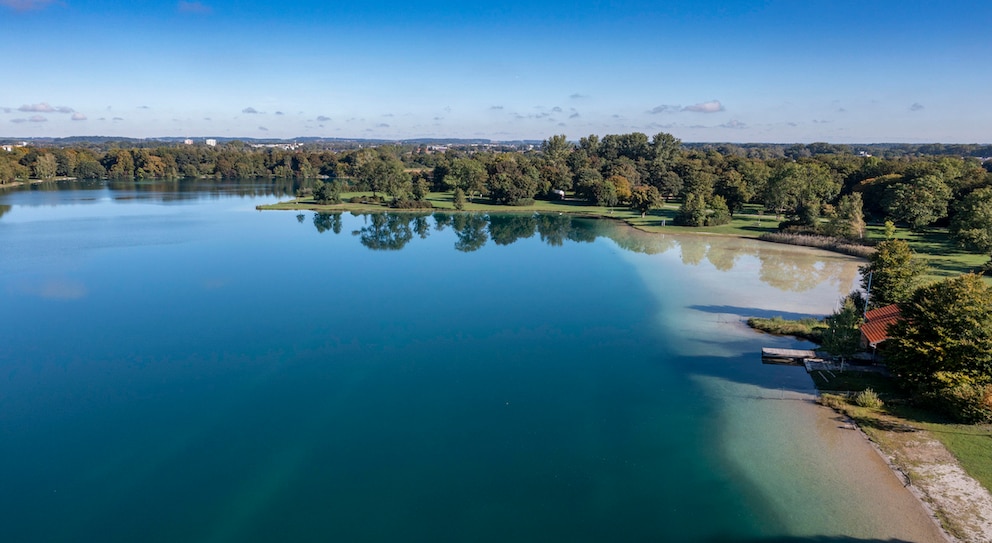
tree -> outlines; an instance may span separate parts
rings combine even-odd
[[[749,202],[754,196],[754,192],[753,187],[749,186],[742,174],[734,170],[729,170],[718,177],[715,187],[716,194],[723,197],[731,214],[741,211],[744,204]]]
[[[453,202],[455,209],[460,210],[464,210],[466,203],[466,198],[465,193],[460,187],[455,189],[453,196]]]
[[[827,227],[827,234],[837,237],[856,239],[862,238],[864,234],[865,224],[863,213],[862,197],[860,193],[852,193],[841,197]]]
[[[780,213],[785,212],[804,225],[815,226],[819,218],[821,207],[824,201],[833,199],[839,193],[841,186],[840,182],[833,178],[828,170],[821,164],[804,162],[805,163],[789,163],[776,169],[770,177],[766,186],[764,197],[766,207]]]
[[[882,241],[876,247],[876,251],[869,257],[867,265],[860,267],[862,278],[862,288],[868,291],[868,307],[873,308],[909,301],[919,281],[926,270],[926,266],[916,258],[906,241],[897,239]]]
[[[959,201],[954,218],[952,219],[950,231],[959,244],[971,250],[982,252],[988,254],[992,253],[992,187],[986,187],[972,192]]]
[[[860,327],[862,323],[862,311],[857,307],[854,295],[848,295],[842,302],[841,308],[826,318],[827,328],[823,335],[822,348],[831,354],[843,359],[850,356],[859,351],[861,338]]]
[[[941,179],[934,175],[927,175],[908,183],[901,183],[893,185],[887,188],[883,197],[883,207],[886,213],[895,220],[904,222],[915,230],[921,229],[942,218],[947,217],[948,203],[952,196],[951,189]]]
[[[514,205],[525,203],[536,195],[539,189],[538,173],[525,157],[511,154],[500,154],[488,167],[488,173],[487,188],[491,198],[497,203]]]
[[[933,392],[951,387],[960,387],[963,383],[986,386],[992,381],[992,308],[992,289],[976,275],[967,274],[942,281],[919,289],[908,302],[900,305],[902,319],[891,327],[885,344],[887,365],[894,376],[921,392]]]
[[[342,191],[341,183],[339,181],[323,182],[319,180],[315,182],[313,193],[314,201],[322,205],[341,203],[340,194]]]
[[[565,134],[553,136],[542,143],[542,159],[540,165],[540,178],[545,192],[552,190],[570,190],[572,185],[571,171],[568,165],[567,159],[573,148],[567,140]]]
[[[730,223],[732,219],[731,213],[726,201],[722,196],[716,195],[711,198],[709,206],[711,211],[706,218],[706,224],[709,226],[716,226]]]
[[[641,213],[642,218],[652,209],[659,206],[662,202],[661,195],[655,187],[651,186],[642,185],[633,188],[631,196],[631,208]]]
[[[41,155],[37,158],[33,167],[35,177],[44,180],[49,180],[55,177],[57,170],[57,162],[55,156],[49,153],[46,153]]]
[[[706,225],[706,211],[705,198],[701,195],[694,193],[689,193],[686,196],[682,205],[676,215],[674,219],[675,224],[683,226],[700,227]]]

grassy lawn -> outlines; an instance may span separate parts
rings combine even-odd
[[[930,273],[926,278],[930,280],[935,280],[971,272],[988,262],[989,255],[969,253],[957,246],[946,228],[932,228],[924,231],[914,232],[907,229],[899,229],[896,234],[897,238],[906,240],[911,247],[930,268]],[[871,225],[866,230],[866,236],[870,239],[880,241],[884,239],[884,227],[880,225]]]

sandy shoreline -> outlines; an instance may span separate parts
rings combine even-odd
[[[968,475],[945,446],[925,431],[917,429],[909,432],[910,436],[899,450],[887,452],[882,449],[850,419],[841,414],[836,414],[853,427],[885,462],[890,469],[928,512],[935,523],[941,527],[948,541],[975,542],[992,542],[992,494],[976,480]]]

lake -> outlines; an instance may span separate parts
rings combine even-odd
[[[554,215],[363,215],[255,211],[256,205],[275,201],[293,189],[276,183],[50,183],[0,193],[0,330],[0,533],[3,541],[239,541],[836,541],[848,538],[936,541],[939,535],[920,507],[858,434],[812,400],[812,382],[801,368],[761,365],[760,347],[810,347],[807,343],[755,333],[742,324],[746,316],[826,315],[857,283],[857,259],[808,249],[710,236],[648,235],[613,222]]]

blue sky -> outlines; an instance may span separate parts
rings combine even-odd
[[[992,142],[991,1],[807,1],[673,2],[656,1],[434,2],[351,1],[345,2],[180,1],[0,0],[0,22],[6,69],[0,84],[0,137],[91,135],[291,138],[301,136],[380,138],[449,137],[540,140],[563,132],[572,140],[589,134],[670,132],[685,141],[777,142]]]

